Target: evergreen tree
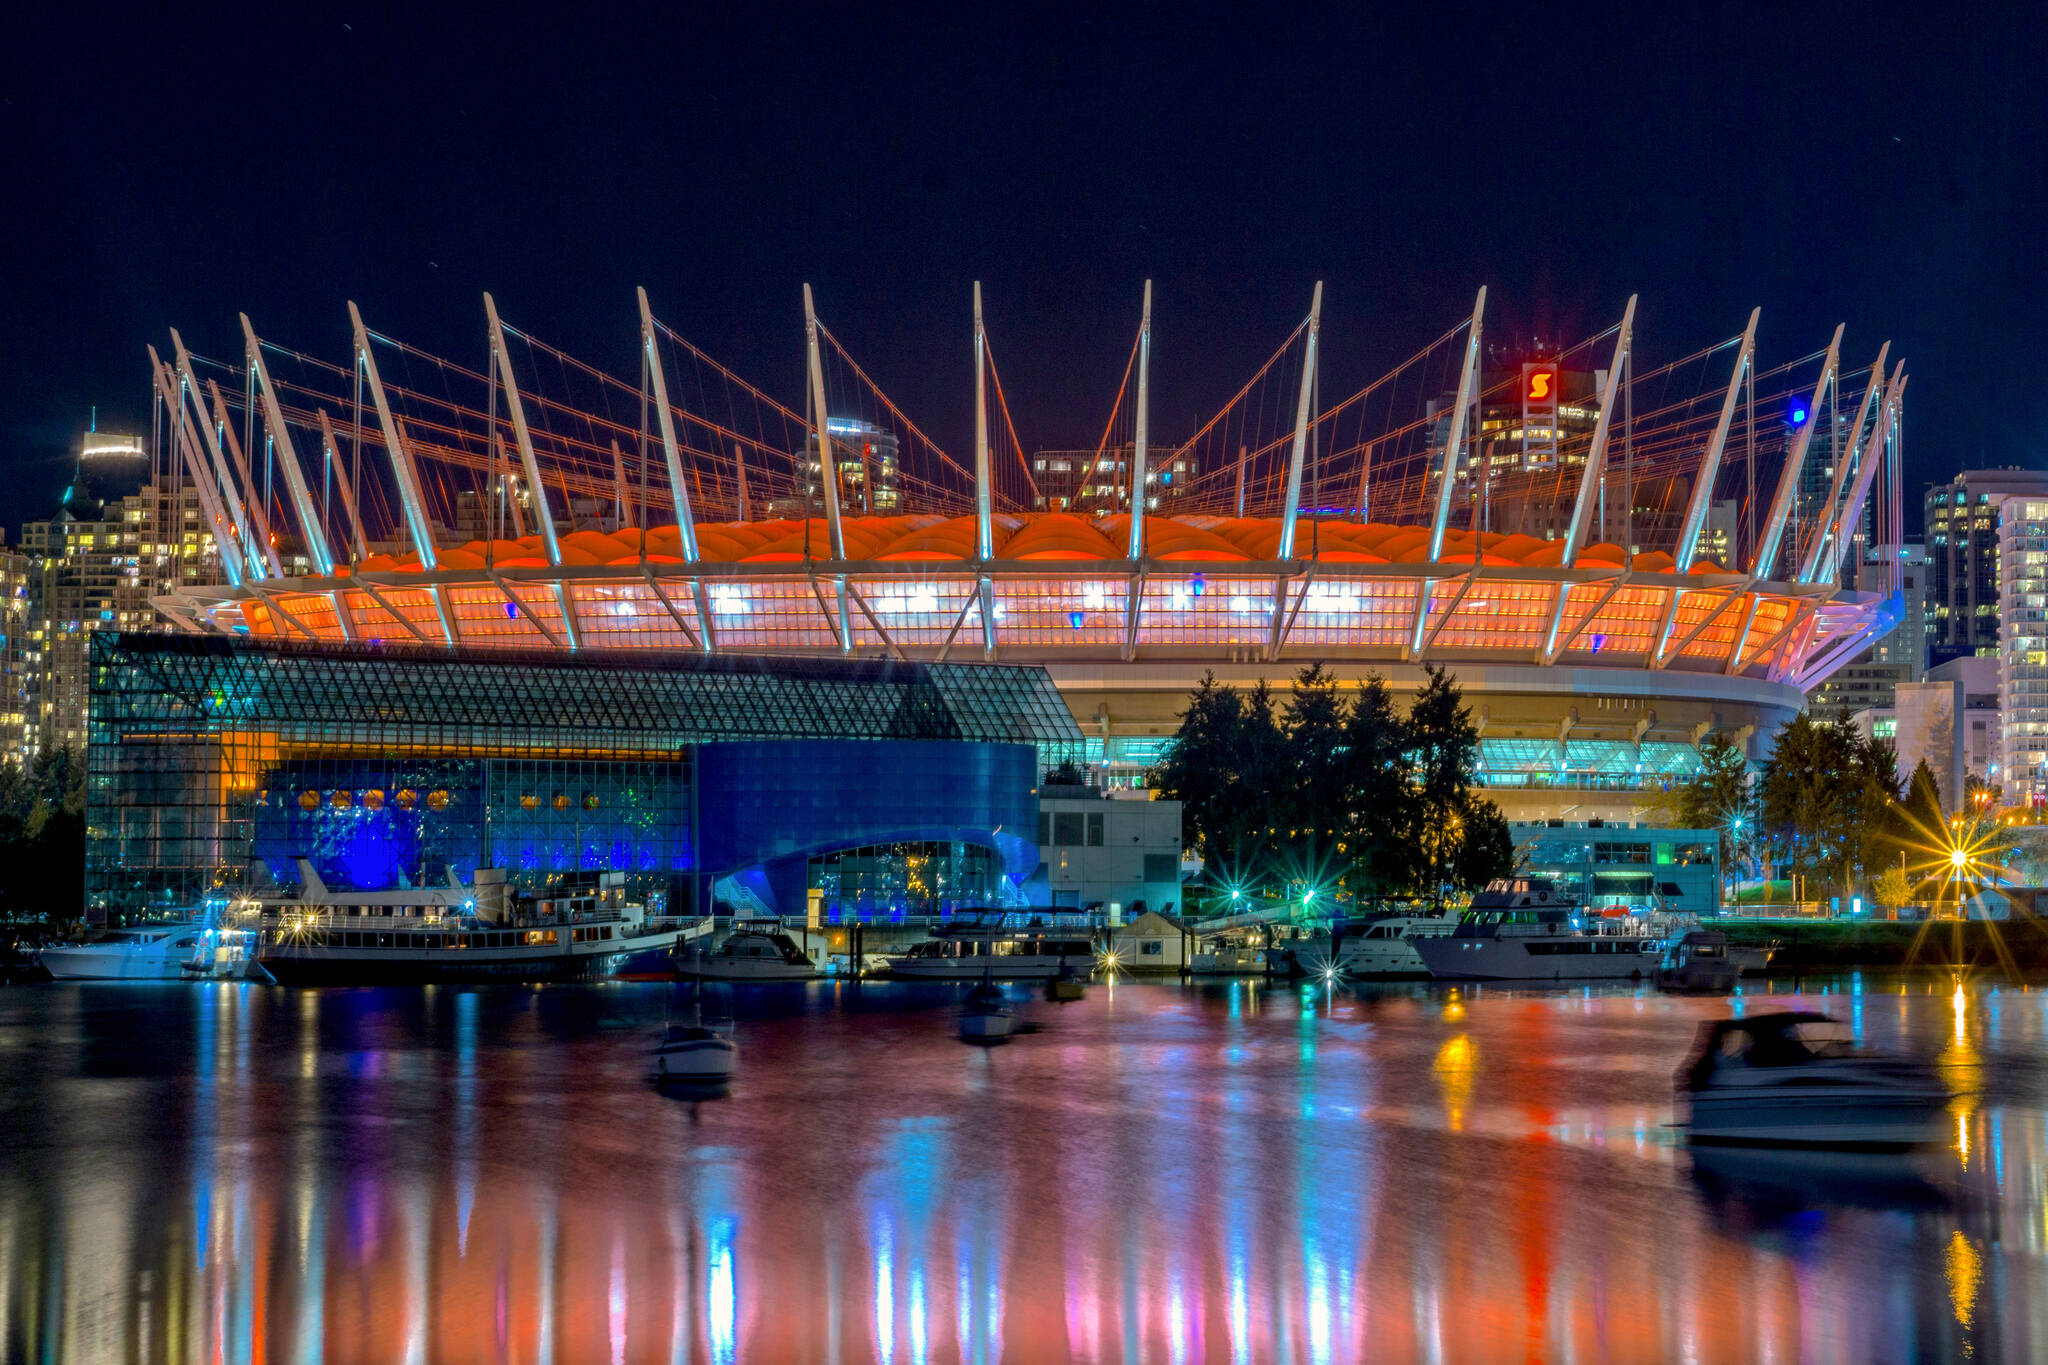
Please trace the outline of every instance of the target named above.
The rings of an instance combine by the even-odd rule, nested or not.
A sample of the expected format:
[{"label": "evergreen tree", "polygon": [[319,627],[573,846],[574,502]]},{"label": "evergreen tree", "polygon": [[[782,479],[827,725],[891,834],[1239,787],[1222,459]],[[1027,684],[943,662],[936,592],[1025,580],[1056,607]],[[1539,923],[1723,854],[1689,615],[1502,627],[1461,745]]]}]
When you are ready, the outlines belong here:
[{"label": "evergreen tree", "polygon": [[1379,675],[1368,675],[1347,716],[1343,740],[1347,859],[1356,894],[1367,897],[1388,894],[1412,884],[1418,869],[1411,833],[1410,806],[1414,798],[1404,722],[1395,709],[1390,689]]},{"label": "evergreen tree", "polygon": [[1344,748],[1349,710],[1337,690],[1337,678],[1317,663],[1302,669],[1281,716],[1288,780],[1275,813],[1286,821],[1283,847],[1289,848],[1292,862],[1311,883],[1342,875],[1340,848],[1350,822],[1348,782],[1349,766]]},{"label": "evergreen tree", "polygon": [[1429,667],[1427,682],[1411,708],[1406,725],[1404,748],[1413,766],[1413,789],[1407,812],[1411,842],[1421,855],[1420,875],[1414,888],[1432,896],[1453,877],[1462,835],[1462,823],[1467,793],[1476,776],[1478,733],[1458,688],[1446,670]]}]

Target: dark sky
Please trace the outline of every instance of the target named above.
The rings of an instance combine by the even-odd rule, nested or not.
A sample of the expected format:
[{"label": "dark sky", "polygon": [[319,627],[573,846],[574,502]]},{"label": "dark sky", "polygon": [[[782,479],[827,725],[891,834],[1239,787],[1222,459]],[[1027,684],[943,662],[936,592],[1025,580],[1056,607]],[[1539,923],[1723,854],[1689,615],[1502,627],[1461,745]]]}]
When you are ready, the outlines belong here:
[{"label": "dark sky", "polygon": [[1608,325],[1635,291],[1644,365],[1732,336],[1759,303],[1763,365],[1817,349],[1846,321],[1845,358],[1865,364],[1887,337],[1908,364],[1908,488],[1967,463],[2048,464],[2041,360],[2048,219],[2047,30],[2030,5],[1798,8],[1722,5],[1702,9],[1414,6],[1302,23],[1284,6],[1130,11],[885,7],[881,13],[666,4],[622,18],[594,5],[544,18],[410,6],[177,6],[157,15],[15,16],[0,43],[0,454],[11,522],[51,511],[93,403],[106,429],[147,423],[146,344],[175,324],[198,351],[234,356],[243,309],[267,338],[347,362],[347,298],[381,331],[481,367],[485,288],[524,330],[632,379],[636,286],[647,286],[664,321],[800,408],[802,282],[815,285],[822,315],[880,383],[944,445],[964,447],[971,414],[970,280],[984,281],[992,342],[1026,446],[1094,443],[1129,349],[1143,277],[1155,282],[1155,429],[1174,437],[1225,399],[1305,312],[1313,281],[1327,279],[1325,394],[1343,394],[1450,326],[1489,285],[1489,333],[1580,337]]}]

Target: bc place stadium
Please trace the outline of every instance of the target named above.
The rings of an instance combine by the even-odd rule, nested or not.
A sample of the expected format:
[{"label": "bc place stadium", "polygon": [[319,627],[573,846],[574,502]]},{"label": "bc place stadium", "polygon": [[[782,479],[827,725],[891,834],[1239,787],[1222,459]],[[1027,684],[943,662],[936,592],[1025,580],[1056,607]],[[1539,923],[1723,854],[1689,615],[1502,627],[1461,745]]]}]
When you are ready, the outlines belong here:
[{"label": "bc place stadium", "polygon": [[260,336],[246,316],[218,360],[172,334],[150,356],[166,451],[197,494],[220,551],[224,581],[156,599],[176,633],[96,639],[87,896],[100,909],[200,895],[310,854],[336,884],[389,885],[492,865],[533,881],[576,869],[619,868],[708,908],[711,896],[790,914],[824,894],[834,915],[917,898],[981,904],[1045,880],[1037,787],[1051,765],[1074,762],[1111,790],[1141,781],[1200,680],[1284,685],[1307,662],[1412,692],[1432,666],[1452,670],[1481,729],[1481,781],[1511,821],[1632,821],[1647,789],[1692,774],[1709,735],[1760,754],[1809,689],[1891,627],[1900,607],[1902,365],[1844,355],[1842,328],[1767,360],[1755,312],[1737,333],[1679,353],[1639,346],[1633,299],[1592,336],[1536,347],[1489,341],[1485,298],[1370,382],[1337,384],[1321,345],[1322,285],[1293,332],[1253,349],[1243,385],[1194,430],[1164,439],[1151,422],[1152,292],[1146,284],[1124,373],[1104,373],[1094,444],[1060,451],[1025,444],[1029,405],[1004,391],[978,284],[960,300],[964,450],[941,448],[821,318],[807,285],[788,328],[804,391],[772,396],[698,349],[638,297],[638,374],[614,375],[550,346],[482,301],[488,360],[468,366],[377,332],[351,303],[331,351]]}]

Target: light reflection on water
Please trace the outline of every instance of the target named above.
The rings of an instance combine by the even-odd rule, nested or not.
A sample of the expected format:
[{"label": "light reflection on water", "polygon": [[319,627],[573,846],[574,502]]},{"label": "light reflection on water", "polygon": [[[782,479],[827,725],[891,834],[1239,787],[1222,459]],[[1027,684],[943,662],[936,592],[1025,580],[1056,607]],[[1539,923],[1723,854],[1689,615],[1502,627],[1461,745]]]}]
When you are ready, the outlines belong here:
[{"label": "light reflection on water", "polygon": [[994,1052],[956,1044],[942,987],[768,988],[733,996],[743,1068],[732,1098],[694,1105],[655,1094],[642,1080],[667,993],[661,987],[296,992],[230,985],[42,986],[0,991],[0,1359],[90,1361],[951,1361],[1830,1360],[2048,1359],[2048,994],[2022,987],[1863,975],[1809,988],[1801,1004],[1845,1017],[1870,1042],[1936,1056],[1957,1087],[1954,1147],[1916,1172],[1896,1163],[1696,1159],[1669,1134],[1671,1080],[1699,1021],[1729,1007],[1642,992],[1097,986],[1082,1003],[1025,1007],[1042,1029]]}]

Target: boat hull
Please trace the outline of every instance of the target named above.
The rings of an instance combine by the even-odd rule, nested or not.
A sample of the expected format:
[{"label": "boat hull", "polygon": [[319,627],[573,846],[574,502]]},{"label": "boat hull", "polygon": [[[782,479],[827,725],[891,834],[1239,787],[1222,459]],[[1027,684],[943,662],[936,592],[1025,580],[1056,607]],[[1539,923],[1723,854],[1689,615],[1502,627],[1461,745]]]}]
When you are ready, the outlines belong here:
[{"label": "boat hull", "polygon": [[674,936],[666,934],[602,944],[549,945],[487,949],[372,949],[291,944],[267,945],[258,962],[279,984],[290,986],[346,986],[451,983],[541,983],[609,979],[621,965],[644,953],[668,947]]},{"label": "boat hull", "polygon": [[1489,980],[1537,982],[1654,979],[1662,963],[1661,947],[1653,940],[1591,937],[1523,938],[1474,938],[1443,936],[1409,941],[1435,980]]},{"label": "boat hull", "polygon": [[959,1028],[960,1036],[966,1041],[986,1044],[1007,1041],[1013,1031],[1014,1017],[1006,1012],[992,1012],[962,1015]]},{"label": "boat hull", "polygon": [[975,955],[956,957],[899,957],[890,959],[888,974],[892,977],[911,980],[1045,980],[1057,976],[1064,970],[1084,974],[1092,972],[1095,965],[1093,958],[1071,955],[1051,956],[996,956]]},{"label": "boat hull", "polygon": [[1938,1091],[1900,1091],[1868,1086],[1773,1086],[1763,1093],[1747,1088],[1733,1088],[1725,1094],[1709,1090],[1692,1094],[1685,1129],[1694,1144],[1895,1151],[1938,1145],[1946,1139],[1947,1093]]},{"label": "boat hull", "polygon": [[801,982],[816,979],[819,973],[813,968],[778,962],[738,960],[734,961],[687,960],[677,963],[675,974],[680,979],[737,983]]},{"label": "boat hull", "polygon": [[657,1080],[709,1083],[730,1081],[736,1068],[737,1046],[729,1040],[720,1037],[664,1046],[656,1053],[655,1076]]},{"label": "boat hull", "polygon": [[131,981],[175,981],[184,979],[185,958],[181,956],[160,956],[108,950],[95,952],[91,945],[45,950],[40,957],[41,966],[56,980]]}]

